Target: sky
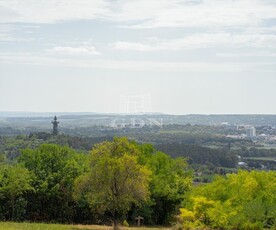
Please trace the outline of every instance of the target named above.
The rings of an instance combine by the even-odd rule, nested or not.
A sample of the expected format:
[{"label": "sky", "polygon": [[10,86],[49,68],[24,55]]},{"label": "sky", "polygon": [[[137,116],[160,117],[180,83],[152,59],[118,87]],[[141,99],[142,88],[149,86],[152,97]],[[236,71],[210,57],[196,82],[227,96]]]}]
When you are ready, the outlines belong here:
[{"label": "sky", "polygon": [[161,112],[171,114],[276,114],[276,0],[77,0],[0,0],[0,111],[69,112],[96,112],[107,113],[130,112],[123,109],[134,104],[137,110],[141,109],[147,112]]}]

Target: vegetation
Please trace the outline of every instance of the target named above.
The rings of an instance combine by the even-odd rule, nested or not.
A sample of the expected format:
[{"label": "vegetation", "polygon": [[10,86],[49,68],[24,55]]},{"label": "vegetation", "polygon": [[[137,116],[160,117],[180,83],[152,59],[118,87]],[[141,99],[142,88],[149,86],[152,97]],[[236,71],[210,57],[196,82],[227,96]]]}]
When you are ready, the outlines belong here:
[{"label": "vegetation", "polygon": [[[24,223],[6,222],[0,222],[0,230],[36,230],[40,229],[47,230],[73,230],[80,229],[76,226],[69,225],[55,224],[35,223]],[[83,230],[88,230],[84,228],[83,228]]]},{"label": "vegetation", "polygon": [[90,156],[90,172],[79,177],[75,184],[75,193],[78,198],[83,196],[87,199],[89,204],[95,211],[103,214],[106,213],[112,215],[113,223],[116,229],[120,217],[124,216],[130,209],[132,205],[138,205],[147,200],[149,196],[149,190],[150,170],[145,166],[138,163],[139,151],[138,146],[134,143],[129,142],[126,138],[115,138],[113,142],[104,142],[95,146]]},{"label": "vegetation", "polygon": [[24,198],[24,194],[33,190],[33,188],[31,185],[31,175],[29,171],[25,168],[24,168],[19,165],[12,166],[6,165],[1,165],[0,172],[0,198],[1,202],[0,203],[0,219],[20,220],[25,211],[26,205],[26,201]]},{"label": "vegetation", "polygon": [[187,157],[188,159],[189,164],[199,164],[204,165],[211,164],[217,167],[224,167],[231,168],[235,167],[238,161],[237,155],[230,151],[226,148],[210,148],[197,145],[190,145],[178,143],[170,143],[166,144],[162,144],[156,145],[156,148],[171,155],[173,157]]},{"label": "vegetation", "polygon": [[[265,156],[276,157],[276,149],[266,149],[255,146],[251,141],[245,140],[230,140],[211,133],[220,130],[209,130],[204,126],[197,126],[193,127],[187,126],[174,127],[167,126],[163,129],[155,132],[142,130],[138,131],[125,131],[127,130],[116,131],[119,135],[123,134],[128,135],[129,138],[134,139],[142,143],[147,143],[151,142],[156,149],[166,153],[173,157],[185,157],[190,165],[212,165],[215,167],[221,167],[232,168],[236,167],[238,160],[237,156],[248,157],[260,157]],[[19,156],[22,149],[28,148],[33,149],[37,148],[42,144],[57,144],[70,147],[78,151],[86,153],[90,151],[94,145],[106,141],[111,141],[115,133],[114,129],[110,135],[102,135],[95,137],[86,137],[70,136],[62,134],[60,135],[53,135],[43,132],[30,134],[29,136],[20,135],[13,137],[0,136],[0,161],[14,161]],[[170,135],[171,131],[176,134]],[[194,132],[193,134],[189,134],[189,131]]]},{"label": "vegetation", "polygon": [[51,144],[44,144],[34,149],[23,149],[20,156],[15,164],[3,163],[0,172],[0,220],[20,220],[71,223],[102,223],[111,224],[111,218],[114,226],[126,219],[128,223],[135,224],[135,217],[139,215],[144,216],[146,224],[169,224],[171,220],[176,214],[185,194],[191,186],[192,178],[184,159],[174,159],[163,153],[156,150],[149,144],[138,144],[125,138],[116,138],[111,142],[104,142],[95,146],[89,154],[78,152],[68,147]]},{"label": "vegetation", "polygon": [[[176,222],[176,216],[181,212],[179,218],[180,228],[247,229],[275,228],[276,202],[276,193],[275,172],[259,171],[237,171],[237,161],[245,161],[250,169],[259,169],[266,170],[275,168],[276,150],[263,148],[256,145],[252,141],[229,140],[219,135],[225,131],[213,128],[207,132],[206,126],[182,126],[168,125],[163,130],[143,128],[135,130],[133,129],[111,130],[99,136],[87,137],[68,136],[63,134],[54,136],[44,132],[32,134],[28,136],[20,135],[13,137],[0,137],[0,221],[22,221],[90,224],[134,226],[136,222],[135,217],[144,216],[143,225],[170,225]],[[120,137],[124,132],[130,139],[123,137],[112,138],[116,130]],[[65,230],[72,227],[63,225]],[[150,139],[152,144],[144,144]],[[189,137],[189,131],[194,132]]]},{"label": "vegetation", "polygon": [[80,154],[69,148],[51,144],[45,144],[34,150],[29,149],[23,150],[18,162],[28,169],[32,174],[33,179],[31,184],[34,189],[35,190],[27,195],[28,205],[26,211],[27,219],[38,221],[42,220],[47,221],[53,220],[61,222],[67,222],[73,219],[75,208],[75,204],[72,200],[72,191],[75,178],[82,174],[87,169],[86,159],[86,155]]},{"label": "vegetation", "polygon": [[180,209],[181,212],[180,217],[185,229],[203,228],[224,229],[255,229],[272,228],[276,227],[276,172],[240,171],[236,174],[230,174],[225,177],[218,177],[211,183],[203,186],[195,187],[190,191],[183,203],[183,208]]},{"label": "vegetation", "polygon": [[189,171],[185,159],[179,158],[174,159],[163,153],[164,152],[157,151],[150,145],[143,145],[139,147],[143,153],[140,158],[140,162],[148,166],[152,173],[150,184],[150,201],[141,208],[136,211],[136,216],[139,215],[143,216],[147,219],[146,223],[151,224],[155,224],[162,225],[169,224],[173,221],[175,214],[178,210],[180,204],[185,194],[191,187],[192,179],[191,171]]},{"label": "vegetation", "polygon": [[[111,226],[93,225],[74,225],[56,224],[36,223],[30,223],[22,222],[24,223],[8,222],[0,222],[0,230],[51,230],[79,230],[77,229],[84,230],[111,230],[112,228]],[[121,227],[122,230],[167,230],[171,228],[157,227]]]}]

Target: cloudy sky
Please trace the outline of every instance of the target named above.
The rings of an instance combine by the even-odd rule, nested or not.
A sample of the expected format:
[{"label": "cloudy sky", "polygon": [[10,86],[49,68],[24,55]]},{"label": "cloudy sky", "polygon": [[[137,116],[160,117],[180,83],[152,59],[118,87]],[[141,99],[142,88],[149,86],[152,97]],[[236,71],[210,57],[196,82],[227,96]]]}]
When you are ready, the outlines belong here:
[{"label": "cloudy sky", "polygon": [[97,112],[120,112],[121,99],[137,95],[150,101],[152,112],[161,112],[173,114],[187,114],[196,113],[211,114],[232,113],[276,114],[276,0],[77,0],[0,0],[0,111],[44,111],[59,112],[86,111]]}]

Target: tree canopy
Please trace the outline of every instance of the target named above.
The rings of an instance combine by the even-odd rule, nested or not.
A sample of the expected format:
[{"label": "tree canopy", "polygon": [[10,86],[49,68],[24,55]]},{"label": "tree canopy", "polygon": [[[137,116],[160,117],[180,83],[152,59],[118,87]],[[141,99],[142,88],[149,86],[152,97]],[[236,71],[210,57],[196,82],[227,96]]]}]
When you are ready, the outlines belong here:
[{"label": "tree canopy", "polygon": [[45,144],[36,149],[24,149],[19,159],[20,164],[27,168],[32,174],[32,185],[34,189],[34,192],[29,194],[28,200],[29,198],[28,212],[29,218],[36,220],[49,220],[53,219],[61,221],[65,221],[71,218],[74,214],[74,205],[72,202],[72,193],[74,180],[85,171],[87,166],[85,155],[76,153],[75,151],[67,147],[51,144]]},{"label": "tree canopy", "polygon": [[252,171],[253,172],[244,171],[239,171],[238,174],[230,174],[225,177],[218,177],[211,183],[204,186],[197,187],[190,191],[188,197],[183,203],[184,208],[180,209],[181,213],[181,217],[185,228],[204,228],[209,227],[217,229],[256,229],[271,228],[276,226],[276,172]]},{"label": "tree canopy", "polygon": [[26,201],[23,196],[29,191],[33,190],[31,183],[32,181],[30,172],[25,168],[18,165],[17,166],[1,165],[0,170],[0,215],[2,219],[20,220],[23,214],[24,216],[24,209],[26,205]]},{"label": "tree canopy", "polygon": [[95,210],[102,213],[107,212],[112,215],[114,225],[116,226],[119,219],[130,210],[131,206],[134,204],[138,205],[142,202],[145,202],[149,197],[149,192],[150,170],[145,166],[138,163],[139,149],[135,143],[130,142],[125,138],[115,138],[113,142],[104,142],[95,146],[90,155],[90,165],[91,169],[89,173],[78,178],[75,184],[75,191],[76,197],[84,196],[88,201],[91,207]]},{"label": "tree canopy", "polygon": [[178,206],[182,201],[185,193],[190,189],[192,182],[192,176],[191,171],[188,170],[186,160],[183,158],[178,158],[174,159],[162,152],[158,151],[148,144],[139,145],[142,152],[140,156],[140,161],[144,164],[148,166],[152,173],[150,184],[150,189],[151,195],[150,200],[139,214],[144,215],[148,213],[147,219],[148,223],[155,224],[169,224],[177,213]]}]

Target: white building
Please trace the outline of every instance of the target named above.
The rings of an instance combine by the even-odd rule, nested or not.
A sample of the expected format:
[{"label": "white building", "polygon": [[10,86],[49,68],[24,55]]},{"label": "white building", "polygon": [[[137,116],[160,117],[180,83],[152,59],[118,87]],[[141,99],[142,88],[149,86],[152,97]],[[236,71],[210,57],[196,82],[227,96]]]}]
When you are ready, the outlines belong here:
[{"label": "white building", "polygon": [[247,137],[250,138],[257,136],[256,135],[256,131],[255,127],[251,126],[253,127],[248,128],[247,131]]}]

